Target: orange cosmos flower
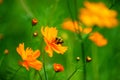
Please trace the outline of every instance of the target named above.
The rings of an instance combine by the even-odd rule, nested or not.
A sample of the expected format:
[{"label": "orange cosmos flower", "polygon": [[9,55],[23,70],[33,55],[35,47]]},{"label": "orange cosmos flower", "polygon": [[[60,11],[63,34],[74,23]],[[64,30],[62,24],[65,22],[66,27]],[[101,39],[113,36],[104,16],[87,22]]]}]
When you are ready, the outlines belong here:
[{"label": "orange cosmos flower", "polygon": [[102,27],[113,28],[111,27],[117,26],[118,22],[116,18],[117,14],[117,12],[113,10],[109,10],[109,8],[108,8],[102,3],[92,3],[86,2],[84,3],[85,7],[85,8],[80,9],[80,13],[79,17],[83,24],[84,23],[86,26],[91,27],[95,25],[100,26],[98,27]]},{"label": "orange cosmos flower", "polygon": [[30,48],[26,48],[28,49],[24,50],[24,42],[23,44],[19,44],[19,45],[16,49],[18,53],[22,58],[22,60],[24,61],[20,62],[20,66],[21,65],[27,69],[28,71],[30,66],[31,67],[37,70],[40,70],[42,67],[42,63],[38,60],[36,59],[40,56],[40,52],[41,51],[37,50],[33,52],[34,51]]},{"label": "orange cosmos flower", "polygon": [[89,39],[93,41],[96,45],[101,47],[106,45],[107,44],[107,40],[99,33],[97,32],[92,33],[89,37]]},{"label": "orange cosmos flower", "polygon": [[91,32],[92,30],[92,28],[83,28],[80,26],[79,26],[77,21],[72,22],[74,21],[71,20],[69,19],[65,21],[64,22],[62,25],[63,29],[69,30],[73,32],[75,32],[79,31],[85,34],[87,34]]},{"label": "orange cosmos flower", "polygon": [[44,40],[47,45],[45,48],[45,50],[51,58],[53,55],[53,50],[58,53],[60,54],[64,54],[64,53],[67,49],[67,47],[63,46],[62,45],[63,41],[62,43],[62,40],[57,37],[57,33],[58,33],[57,29],[52,27],[51,28],[47,27],[46,26],[44,30],[42,26],[41,30],[43,37],[44,35]]},{"label": "orange cosmos flower", "polygon": [[55,72],[59,72],[64,71],[64,67],[60,64],[56,64],[56,63],[53,65]]}]

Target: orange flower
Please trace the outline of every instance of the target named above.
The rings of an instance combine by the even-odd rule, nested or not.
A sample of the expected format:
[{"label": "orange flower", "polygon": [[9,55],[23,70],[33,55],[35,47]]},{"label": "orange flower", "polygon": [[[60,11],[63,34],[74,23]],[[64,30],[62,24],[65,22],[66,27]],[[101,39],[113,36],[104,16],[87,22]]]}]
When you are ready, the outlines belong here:
[{"label": "orange flower", "polygon": [[24,61],[20,62],[20,66],[21,65],[27,69],[28,71],[30,66],[31,67],[37,70],[40,70],[42,67],[42,63],[38,60],[37,59],[40,55],[40,51],[38,50],[37,49],[34,53],[33,50],[30,48],[26,48],[28,49],[24,50],[24,42],[23,44],[19,44],[19,45],[16,49],[18,53],[22,58],[22,60]]},{"label": "orange flower", "polygon": [[56,63],[53,65],[55,72],[60,72],[64,71],[64,67],[60,64],[56,64]]},{"label": "orange flower", "polygon": [[60,54],[64,54],[64,53],[67,49],[67,47],[63,46],[62,47],[62,43],[60,39],[58,40],[57,34],[58,32],[56,28],[50,27],[52,28],[47,27],[46,26],[44,30],[42,26],[41,30],[43,37],[44,35],[44,40],[47,45],[45,48],[46,53],[47,52],[50,57],[54,56],[53,55],[53,50],[56,52]]},{"label": "orange flower", "polygon": [[109,10],[109,8],[108,8],[102,3],[92,3],[86,2],[84,3],[85,7],[85,8],[80,9],[80,13],[79,17],[83,24],[84,23],[86,26],[91,27],[95,25],[100,26],[98,27],[102,27],[113,28],[111,27],[117,26],[118,22],[116,18],[117,14],[117,12],[113,10]]},{"label": "orange flower", "polygon": [[69,19],[65,21],[64,22],[62,25],[63,29],[69,30],[73,32],[80,31],[82,30],[81,26],[80,28],[77,21],[72,22],[74,21],[71,20]]},{"label": "orange flower", "polygon": [[63,29],[69,30],[73,32],[75,32],[79,31],[85,34],[87,34],[91,32],[92,30],[92,28],[83,28],[80,26],[79,26],[77,21],[72,22],[74,21],[71,20],[69,19],[65,21],[62,25]]},{"label": "orange flower", "polygon": [[85,28],[81,31],[85,34],[90,34],[88,33],[92,32],[92,28],[88,27],[90,28]]},{"label": "orange flower", "polygon": [[91,40],[97,45],[101,47],[106,45],[107,44],[107,40],[99,33],[97,32],[92,33],[89,37],[90,41]]}]

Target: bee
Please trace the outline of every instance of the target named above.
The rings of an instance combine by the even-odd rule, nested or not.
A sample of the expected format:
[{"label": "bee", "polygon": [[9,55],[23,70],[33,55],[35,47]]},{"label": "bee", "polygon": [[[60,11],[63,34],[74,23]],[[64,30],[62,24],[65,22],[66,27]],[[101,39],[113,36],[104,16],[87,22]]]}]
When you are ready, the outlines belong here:
[{"label": "bee", "polygon": [[63,44],[64,42],[62,38],[60,37],[58,37],[55,39],[55,43],[58,44]]}]

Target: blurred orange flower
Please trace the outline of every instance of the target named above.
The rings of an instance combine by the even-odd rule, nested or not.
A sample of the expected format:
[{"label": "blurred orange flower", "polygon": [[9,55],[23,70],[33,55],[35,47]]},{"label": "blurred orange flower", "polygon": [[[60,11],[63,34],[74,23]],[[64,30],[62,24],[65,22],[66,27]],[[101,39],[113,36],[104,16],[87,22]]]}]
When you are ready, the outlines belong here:
[{"label": "blurred orange flower", "polygon": [[53,55],[53,50],[56,52],[60,54],[64,54],[64,53],[67,49],[67,47],[61,45],[63,44],[60,42],[62,40],[58,40],[57,35],[58,32],[56,28],[51,27],[51,28],[47,26],[46,28],[45,26],[44,30],[42,26],[41,31],[41,32],[44,37],[44,40],[47,45],[45,48],[46,53],[47,52],[50,57],[54,56]]},{"label": "blurred orange flower", "polygon": [[0,0],[0,4],[4,3],[3,2],[3,0]]},{"label": "blurred orange flower", "polygon": [[80,32],[82,30],[81,26],[80,28],[77,21],[75,21],[73,22],[72,20],[68,19],[67,21],[66,19],[62,25],[63,29],[69,30],[73,32],[75,32],[79,30]]},{"label": "blurred orange flower", "polygon": [[9,50],[7,49],[5,49],[4,52],[5,54],[9,54]]},{"label": "blurred orange flower", "polygon": [[64,22],[62,25],[63,29],[69,30],[73,32],[78,32],[79,31],[85,34],[87,34],[91,32],[92,30],[92,28],[83,28],[80,26],[79,26],[77,21],[72,22],[74,21],[71,20],[69,19],[65,21]]},{"label": "blurred orange flower", "polygon": [[94,42],[97,46],[101,47],[106,45],[107,44],[107,40],[99,33],[97,32],[93,32],[95,33],[92,33],[89,37],[90,40]]},{"label": "blurred orange flower", "polygon": [[34,53],[33,50],[30,48],[26,48],[28,49],[24,50],[24,42],[23,44],[19,44],[19,45],[16,49],[18,53],[22,58],[22,60],[24,61],[20,62],[20,66],[21,65],[27,69],[28,71],[30,66],[31,67],[37,70],[41,70],[42,66],[42,63],[38,60],[37,59],[40,55],[40,51],[38,50],[37,49]]},{"label": "blurred orange flower", "polygon": [[85,7],[85,8],[80,9],[80,13],[79,17],[83,24],[84,24],[89,27],[91,27],[95,25],[99,26],[100,27],[104,27],[111,28],[115,26],[117,26],[118,22],[116,18],[117,14],[117,12],[113,10],[111,10],[108,8],[102,3],[94,3],[86,2],[84,3]]},{"label": "blurred orange flower", "polygon": [[64,71],[64,67],[60,64],[56,64],[56,63],[53,65],[55,72],[60,72]]}]

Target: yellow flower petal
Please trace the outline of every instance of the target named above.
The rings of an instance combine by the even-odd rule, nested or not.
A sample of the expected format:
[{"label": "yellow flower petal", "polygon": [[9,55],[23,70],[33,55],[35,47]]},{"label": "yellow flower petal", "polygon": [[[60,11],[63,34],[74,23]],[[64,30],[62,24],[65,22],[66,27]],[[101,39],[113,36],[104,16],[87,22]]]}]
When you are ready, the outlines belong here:
[{"label": "yellow flower petal", "polygon": [[42,63],[40,61],[36,60],[32,61],[31,61],[28,63],[30,67],[31,67],[37,70],[41,70],[42,66]]},{"label": "yellow flower petal", "polygon": [[47,27],[46,26],[44,30],[42,26],[41,30],[42,34],[47,41],[49,41],[50,44],[57,36],[57,32],[58,33],[57,29],[52,27],[51,28]]},{"label": "yellow flower petal", "polygon": [[51,57],[53,56],[53,51],[51,47],[52,46],[46,46],[45,49],[45,50],[48,54],[50,58]]},{"label": "yellow flower petal", "polygon": [[33,58],[36,59],[40,56],[40,52],[41,51],[37,50],[33,53]]},{"label": "yellow flower petal", "polygon": [[61,45],[59,45],[53,44],[52,49],[56,52],[60,54],[64,54],[64,51],[65,53],[67,49],[68,48]]},{"label": "yellow flower petal", "polygon": [[20,44],[19,45],[16,50],[17,50],[18,53],[22,58],[24,61],[26,58],[26,54],[24,50],[24,43]]}]

